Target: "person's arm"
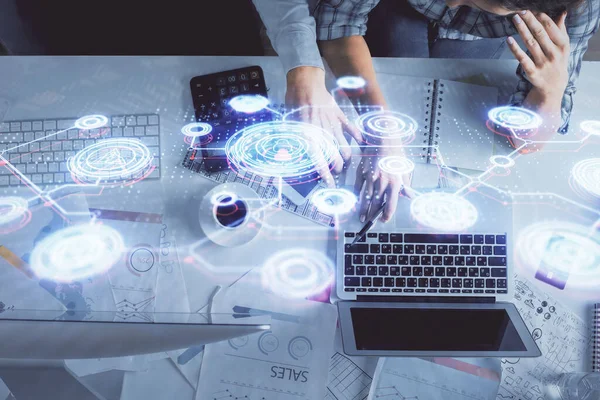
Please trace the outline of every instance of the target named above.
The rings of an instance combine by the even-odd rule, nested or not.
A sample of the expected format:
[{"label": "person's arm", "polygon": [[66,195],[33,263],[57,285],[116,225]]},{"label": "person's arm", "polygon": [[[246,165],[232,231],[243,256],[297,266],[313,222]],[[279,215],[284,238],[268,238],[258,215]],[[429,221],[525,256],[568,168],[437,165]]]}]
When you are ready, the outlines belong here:
[{"label": "person's arm", "polygon": [[600,19],[600,6],[597,2],[586,0],[581,7],[571,10],[568,18],[564,14],[556,23],[545,14],[535,16],[529,12],[522,16],[515,23],[519,33],[524,39],[528,52],[524,52],[515,41],[509,38],[509,47],[520,63],[517,73],[520,78],[517,89],[509,102],[514,105],[520,105],[535,111],[543,118],[544,122],[534,140],[539,141],[549,141],[557,132],[566,133],[568,129],[573,105],[573,99],[576,89],[575,84],[580,72],[582,60],[589,40],[597,30]]}]

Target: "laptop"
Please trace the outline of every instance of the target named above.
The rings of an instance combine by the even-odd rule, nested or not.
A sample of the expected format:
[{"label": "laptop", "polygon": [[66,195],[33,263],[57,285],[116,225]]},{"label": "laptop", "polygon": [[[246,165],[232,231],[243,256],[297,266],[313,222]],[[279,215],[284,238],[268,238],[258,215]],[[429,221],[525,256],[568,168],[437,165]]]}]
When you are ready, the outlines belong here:
[{"label": "laptop", "polygon": [[541,353],[514,304],[511,303],[514,287],[514,268],[512,260],[513,221],[511,199],[495,189],[483,185],[457,194],[440,190],[424,192],[413,200],[401,197],[394,219],[386,224],[379,223],[362,239],[352,246],[354,239],[361,226],[354,217],[343,226],[337,253],[336,291],[344,352],[349,355],[363,356],[452,357],[538,357]]}]

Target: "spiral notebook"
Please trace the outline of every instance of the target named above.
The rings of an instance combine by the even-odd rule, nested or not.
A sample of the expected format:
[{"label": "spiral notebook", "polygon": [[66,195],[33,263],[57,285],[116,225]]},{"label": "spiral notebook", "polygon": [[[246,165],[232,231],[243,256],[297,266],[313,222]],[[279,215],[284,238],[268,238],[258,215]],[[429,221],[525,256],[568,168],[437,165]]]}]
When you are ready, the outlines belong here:
[{"label": "spiral notebook", "polygon": [[595,304],[593,309],[592,324],[592,372],[600,372],[600,303]]},{"label": "spiral notebook", "polygon": [[419,161],[426,164],[443,164],[455,168],[480,171],[488,170],[490,156],[498,154],[506,154],[512,150],[507,140],[491,131],[487,128],[488,112],[498,104],[498,88],[446,80],[400,76],[384,73],[380,80],[386,83],[381,85],[385,96],[388,100],[390,109],[410,116],[416,120],[419,126],[416,138],[412,144],[423,145],[419,150]]}]

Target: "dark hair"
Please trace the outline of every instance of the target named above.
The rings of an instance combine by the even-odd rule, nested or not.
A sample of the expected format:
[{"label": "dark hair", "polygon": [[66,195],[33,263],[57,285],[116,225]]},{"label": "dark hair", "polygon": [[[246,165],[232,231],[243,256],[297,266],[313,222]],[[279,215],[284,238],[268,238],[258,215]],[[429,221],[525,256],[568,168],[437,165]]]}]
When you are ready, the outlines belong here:
[{"label": "dark hair", "polygon": [[535,13],[536,12],[545,13],[555,20],[561,16],[563,12],[564,12],[583,3],[586,0],[494,0],[492,1],[510,10],[518,11],[521,10],[529,10]]}]

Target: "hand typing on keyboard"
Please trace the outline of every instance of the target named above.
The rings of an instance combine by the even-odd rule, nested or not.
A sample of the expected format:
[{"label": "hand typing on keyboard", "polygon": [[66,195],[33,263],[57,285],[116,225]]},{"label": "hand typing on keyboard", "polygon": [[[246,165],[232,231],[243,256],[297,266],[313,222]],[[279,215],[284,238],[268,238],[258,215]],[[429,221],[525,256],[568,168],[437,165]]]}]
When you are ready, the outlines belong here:
[{"label": "hand typing on keyboard", "polygon": [[363,153],[357,172],[354,191],[360,197],[359,219],[363,222],[379,210],[385,200],[386,204],[380,221],[385,222],[390,220],[396,211],[398,199],[401,194],[409,197],[413,197],[412,190],[410,189],[411,177],[410,173],[399,175],[384,171],[380,167],[380,162],[383,158],[393,156],[404,157],[404,153],[401,148],[367,147]]}]

